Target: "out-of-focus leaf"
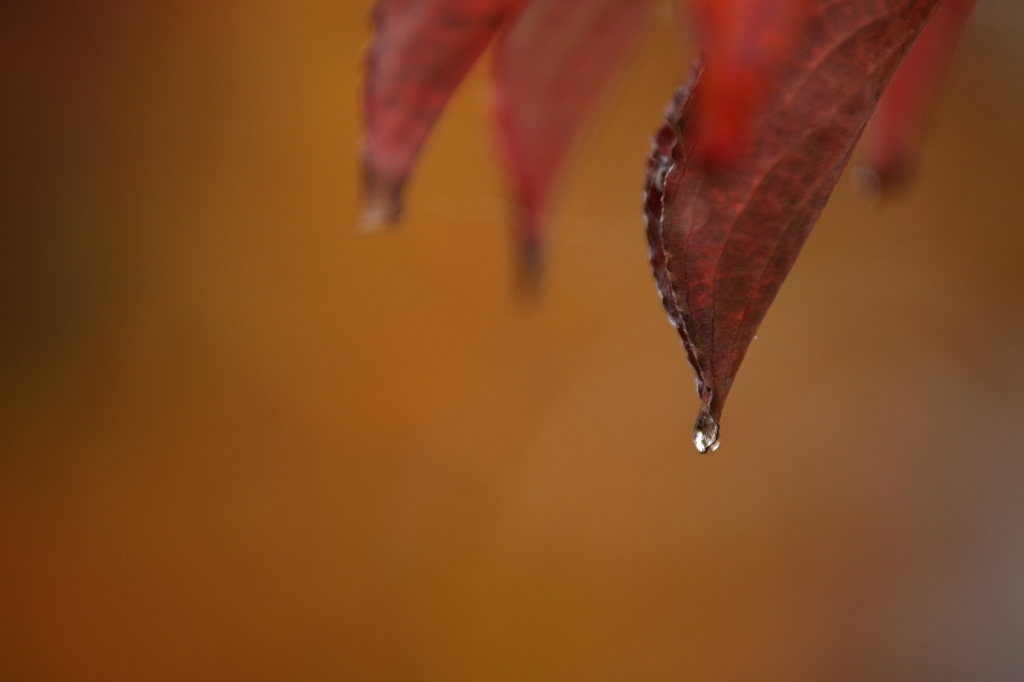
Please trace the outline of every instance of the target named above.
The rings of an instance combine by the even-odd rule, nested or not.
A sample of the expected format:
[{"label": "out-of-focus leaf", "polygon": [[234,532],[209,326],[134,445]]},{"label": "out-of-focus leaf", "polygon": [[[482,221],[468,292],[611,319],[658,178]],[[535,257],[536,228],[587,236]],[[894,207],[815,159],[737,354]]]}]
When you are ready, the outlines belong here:
[{"label": "out-of-focus leaf", "polygon": [[[739,367],[758,328],[822,210],[882,92],[940,0],[892,0],[888,2],[833,0],[814,4],[791,56],[770,68],[776,73],[775,85],[764,106],[746,124],[734,162],[726,169],[705,162],[702,146],[716,142],[703,134],[715,110],[702,102],[704,92],[743,86],[710,81],[723,72],[697,67],[690,86],[681,90],[669,110],[666,124],[657,135],[648,174],[646,210],[653,271],[667,312],[680,334],[695,374],[702,407],[693,438],[702,453],[717,447],[721,412]],[[764,58],[777,58],[771,51]]]},{"label": "out-of-focus leaf", "polygon": [[521,0],[379,0],[374,11],[376,34],[368,55],[364,102],[366,126],[363,151],[365,199],[364,226],[371,228],[397,219],[401,212],[402,191],[422,146],[451,95],[505,21],[521,5]]},{"label": "out-of-focus leaf", "polygon": [[526,6],[511,27],[499,37],[494,53],[495,104],[499,142],[510,177],[526,283],[536,285],[553,198],[575,143],[610,80],[643,33],[652,11],[654,0],[534,0]]},{"label": "out-of-focus leaf", "polygon": [[898,70],[881,100],[866,130],[864,139],[865,165],[873,173],[880,190],[897,184],[910,174],[915,164],[923,126],[941,80],[948,67],[951,58],[974,4],[974,0],[946,0],[930,21]]},{"label": "out-of-focus leaf", "polygon": [[812,0],[684,0],[690,11],[700,44],[705,67],[700,105],[692,113],[702,130],[703,143],[695,150],[703,166],[728,167],[738,159],[747,135],[753,131],[752,123],[767,105],[777,86],[779,77],[800,43],[812,6]]}]

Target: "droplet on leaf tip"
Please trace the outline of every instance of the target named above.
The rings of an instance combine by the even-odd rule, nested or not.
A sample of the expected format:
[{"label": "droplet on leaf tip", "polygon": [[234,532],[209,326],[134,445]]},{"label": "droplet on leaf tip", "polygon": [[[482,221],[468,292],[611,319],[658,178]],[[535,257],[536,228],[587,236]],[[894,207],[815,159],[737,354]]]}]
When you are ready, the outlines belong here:
[{"label": "droplet on leaf tip", "polygon": [[695,426],[694,433],[694,442],[698,451],[703,454],[717,450],[720,444],[719,439],[720,430],[719,425],[712,414],[708,405],[702,407]]}]

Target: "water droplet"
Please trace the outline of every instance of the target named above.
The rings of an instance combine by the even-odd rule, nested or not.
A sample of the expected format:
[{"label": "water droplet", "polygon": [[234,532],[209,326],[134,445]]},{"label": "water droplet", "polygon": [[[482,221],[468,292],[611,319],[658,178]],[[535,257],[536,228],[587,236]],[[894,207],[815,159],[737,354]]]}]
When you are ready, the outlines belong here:
[{"label": "water droplet", "polygon": [[705,404],[702,408],[695,426],[694,433],[694,442],[698,451],[703,454],[717,450],[719,446],[719,424],[711,414],[709,405]]},{"label": "water droplet", "polygon": [[663,155],[658,157],[656,170],[653,185],[656,192],[661,193],[664,191],[664,187],[667,176],[674,166],[674,162],[671,156]]}]

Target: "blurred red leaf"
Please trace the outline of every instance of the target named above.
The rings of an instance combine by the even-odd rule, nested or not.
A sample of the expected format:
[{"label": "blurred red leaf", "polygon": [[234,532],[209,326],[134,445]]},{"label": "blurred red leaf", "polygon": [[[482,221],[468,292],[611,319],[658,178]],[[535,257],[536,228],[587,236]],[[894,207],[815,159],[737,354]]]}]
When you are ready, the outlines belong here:
[{"label": "blurred red leaf", "polygon": [[[680,90],[655,141],[648,174],[646,208],[652,265],[663,303],[680,334],[695,373],[702,406],[693,438],[701,452],[717,448],[721,411],[749,345],[836,184],[854,146],[886,86],[940,0],[903,0],[887,2],[832,0],[811,7],[791,53],[770,49],[749,59],[777,61],[760,68],[775,75],[769,97],[762,109],[748,118],[737,139],[739,145],[728,169],[704,162],[703,146],[718,143],[718,138],[704,136],[706,122],[716,116],[703,94],[731,88],[728,70],[697,66],[690,85]],[[710,105],[734,100],[718,95]]]},{"label": "blurred red leaf", "polygon": [[555,191],[576,140],[609,80],[641,36],[651,14],[654,0],[531,0],[511,27],[499,37],[494,56],[495,106],[501,150],[510,175],[517,227],[527,284],[536,284]]},{"label": "blurred red leaf", "polygon": [[379,0],[374,11],[376,33],[368,55],[364,97],[366,129],[363,145],[364,190],[366,195],[363,226],[372,228],[398,219],[402,209],[402,191],[424,143],[450,97],[502,25],[520,4],[521,0]]},{"label": "blurred red leaf", "polygon": [[554,195],[574,145],[611,77],[642,34],[655,0],[380,0],[375,8],[376,34],[369,53],[365,93],[366,132],[363,149],[364,188],[366,200],[363,222],[368,229],[397,220],[401,215],[403,190],[425,142],[449,98],[493,38],[498,37],[493,61],[494,100],[500,145],[509,174],[526,283],[536,283]]},{"label": "blurred red leaf", "polygon": [[946,0],[929,22],[899,68],[882,98],[865,132],[864,145],[866,167],[872,171],[880,189],[897,184],[912,172],[925,119],[976,0]]}]

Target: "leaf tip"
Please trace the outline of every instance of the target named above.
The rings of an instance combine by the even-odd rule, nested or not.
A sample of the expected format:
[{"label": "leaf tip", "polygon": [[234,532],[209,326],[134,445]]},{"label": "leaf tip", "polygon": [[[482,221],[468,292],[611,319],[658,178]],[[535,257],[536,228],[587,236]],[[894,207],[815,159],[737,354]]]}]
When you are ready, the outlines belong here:
[{"label": "leaf tip", "polygon": [[359,220],[360,230],[365,233],[377,233],[395,225],[400,218],[403,210],[402,194],[404,181],[387,178],[379,173],[369,165],[365,165],[363,175],[364,194],[363,201],[363,210]]},{"label": "leaf tip", "polygon": [[545,274],[545,249],[540,240],[531,236],[525,236],[520,239],[518,259],[517,291],[522,299],[531,303],[538,303],[542,297]]},{"label": "leaf tip", "polygon": [[874,209],[905,187],[909,182],[912,172],[909,165],[882,167],[874,165],[864,165],[854,168],[850,177],[851,187],[854,195],[864,206]]}]

